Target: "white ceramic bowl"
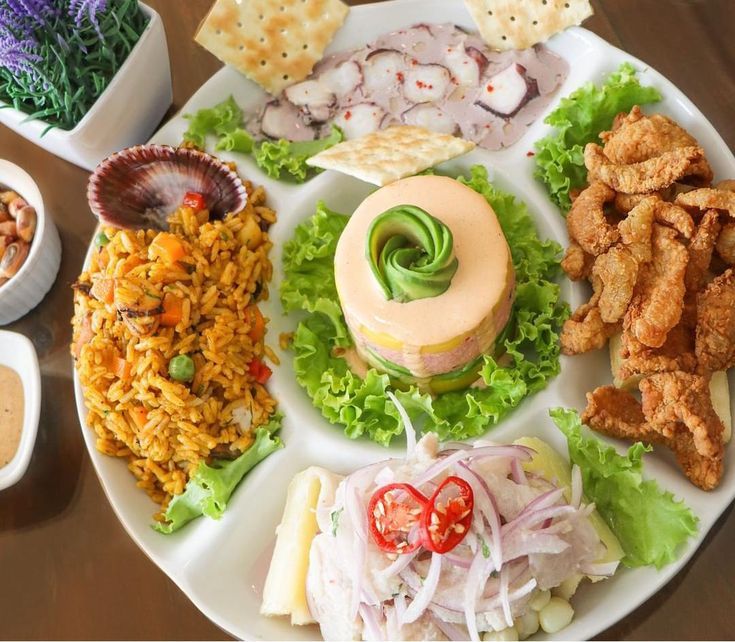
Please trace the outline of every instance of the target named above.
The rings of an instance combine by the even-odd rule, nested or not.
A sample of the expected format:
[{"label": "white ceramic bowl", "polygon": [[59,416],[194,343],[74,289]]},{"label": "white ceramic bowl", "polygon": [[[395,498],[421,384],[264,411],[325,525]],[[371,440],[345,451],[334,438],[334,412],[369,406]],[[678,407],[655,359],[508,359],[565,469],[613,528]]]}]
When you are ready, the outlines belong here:
[{"label": "white ceramic bowl", "polygon": [[103,93],[73,130],[52,129],[41,137],[48,124],[40,120],[25,121],[28,115],[13,108],[0,108],[0,122],[12,129],[25,138],[52,153],[90,171],[103,159],[117,150],[147,141],[160,123],[173,99],[168,51],[163,23],[158,13],[141,3],[142,10],[149,17],[149,22],[135,47]]},{"label": "white ceramic bowl", "polygon": [[0,188],[8,188],[14,190],[36,209],[38,219],[37,226],[28,257],[18,273],[0,288],[0,326],[8,324],[23,316],[39,304],[51,287],[59,270],[61,255],[61,245],[58,233],[51,217],[46,214],[42,196],[38,187],[30,175],[17,165],[0,159]]},{"label": "white ceramic bowl", "polygon": [[0,365],[8,367],[17,372],[22,382],[24,394],[24,410],[22,431],[18,448],[12,460],[6,465],[0,468],[0,491],[16,483],[24,474],[29,464],[36,438],[40,414],[41,394],[41,379],[37,355],[33,345],[26,337],[17,333],[0,330]]}]

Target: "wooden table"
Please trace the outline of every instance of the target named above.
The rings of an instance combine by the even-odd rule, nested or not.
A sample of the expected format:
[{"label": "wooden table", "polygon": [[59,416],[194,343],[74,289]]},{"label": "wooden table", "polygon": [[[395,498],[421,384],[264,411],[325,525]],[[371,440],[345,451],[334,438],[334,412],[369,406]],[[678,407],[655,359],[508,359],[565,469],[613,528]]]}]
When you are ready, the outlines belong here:
[{"label": "wooden table", "polygon": [[[43,408],[35,452],[26,476],[16,486],[0,493],[0,639],[227,639],[227,635],[207,620],[126,535],[104,496],[84,448],[73,399],[69,350],[72,303],[70,285],[78,275],[95,223],[85,201],[86,172],[47,153],[0,126],[0,155],[26,168],[37,181],[60,232],[64,251],[60,274],[51,292],[37,309],[7,329],[19,331],[33,340],[41,361],[43,377]],[[735,144],[735,6],[732,0],[600,0],[595,2],[596,15],[585,25],[615,45],[646,61],[674,82],[700,107],[731,147]],[[709,536],[701,550],[674,581],[626,619],[600,636],[604,639],[732,639],[735,520],[731,506]],[[172,64],[175,108],[180,108],[190,96],[219,66],[219,62],[192,42],[192,35],[212,0],[147,0],[164,18]]]}]

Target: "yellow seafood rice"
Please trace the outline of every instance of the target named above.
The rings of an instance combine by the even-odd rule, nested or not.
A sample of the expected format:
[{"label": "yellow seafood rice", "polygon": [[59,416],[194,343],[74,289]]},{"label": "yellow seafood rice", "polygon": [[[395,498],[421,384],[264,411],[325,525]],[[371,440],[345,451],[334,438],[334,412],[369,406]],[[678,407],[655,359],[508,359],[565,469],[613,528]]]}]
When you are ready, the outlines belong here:
[{"label": "yellow seafood rice", "polygon": [[[102,229],[104,245],[94,250],[89,266],[75,285],[72,349],[88,409],[88,424],[96,432],[98,450],[110,456],[125,458],[139,485],[162,507],[159,519],[173,496],[181,493],[200,462],[218,458],[235,458],[253,442],[254,429],[268,420],[276,405],[263,384],[270,372],[262,360],[273,353],[263,343],[265,321],[255,303],[266,296],[273,269],[268,257],[271,243],[265,230],[275,221],[275,213],[265,205],[265,191],[246,182],[248,197],[246,209],[220,220],[209,220],[209,213],[181,206],[169,219],[170,231]],[[169,373],[169,362],[178,355],[189,355],[195,368],[191,381],[176,381]]]}]

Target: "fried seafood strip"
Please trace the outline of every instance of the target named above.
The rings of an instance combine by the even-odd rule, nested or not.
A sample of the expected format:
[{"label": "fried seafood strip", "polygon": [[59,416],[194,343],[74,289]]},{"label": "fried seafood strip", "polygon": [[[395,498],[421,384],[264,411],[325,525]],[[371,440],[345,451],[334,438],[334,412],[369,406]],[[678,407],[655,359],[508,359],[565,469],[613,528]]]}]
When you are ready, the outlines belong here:
[{"label": "fried seafood strip", "polygon": [[667,187],[685,176],[689,176],[697,169],[697,165],[704,157],[703,149],[695,146],[680,147],[644,161],[630,164],[616,164],[609,161],[602,148],[594,143],[590,143],[585,146],[584,155],[585,163],[590,177],[603,182],[615,191],[630,194],[650,193]]},{"label": "fried seafood strip", "polygon": [[723,453],[723,438],[724,426],[714,410],[711,399],[708,377],[676,371],[651,375],[640,382],[643,413],[649,425],[670,440],[676,437],[678,421],[683,423],[692,435],[696,452],[706,458],[721,458]]},{"label": "fried seafood strip", "polygon": [[672,203],[665,201],[658,201],[655,205],[654,212],[655,220],[659,223],[665,224],[674,229],[682,236],[687,239],[691,238],[695,230],[695,224],[690,214],[682,208]]},{"label": "fried seafood strip", "polygon": [[615,323],[622,319],[627,309],[632,297],[638,274],[638,263],[629,250],[622,246],[616,244],[608,252],[597,257],[592,269],[592,281],[594,289],[599,295],[598,304],[601,319],[606,323]]},{"label": "fried seafood strip", "polygon": [[570,239],[574,241],[586,252],[592,255],[597,256],[607,251],[619,238],[619,234],[616,228],[607,222],[604,211],[604,205],[613,200],[615,193],[606,184],[599,182],[593,182],[588,188],[581,192],[574,202],[567,216],[567,227]]},{"label": "fried seafood strip", "polygon": [[735,365],[735,274],[731,268],[708,284],[706,288],[697,295],[697,319],[695,345],[695,352],[702,372],[712,372],[729,368]]},{"label": "fried seafood strip", "polygon": [[561,261],[561,266],[564,271],[571,280],[577,281],[589,278],[594,263],[595,257],[585,252],[575,241],[571,241]]},{"label": "fried seafood strip", "polygon": [[[638,106],[634,106],[629,114],[618,122],[618,128],[600,135],[601,139],[605,142],[604,151],[608,159],[615,164],[630,164],[645,161],[670,151],[684,147],[698,147],[698,141],[683,128],[671,119],[660,114],[649,116],[643,115]],[[700,177],[703,183],[709,184],[714,176],[706,159],[703,157],[692,173]]]},{"label": "fried seafood strip", "polygon": [[575,355],[604,347],[610,337],[617,333],[621,327],[619,323],[612,324],[606,323],[602,320],[599,308],[596,303],[596,294],[591,301],[579,307],[563,325],[560,340],[562,353],[566,355]]},{"label": "fried seafood strip", "polygon": [[632,377],[646,376],[655,373],[676,371],[693,372],[697,369],[697,361],[694,350],[694,343],[693,324],[688,323],[682,317],[682,321],[670,330],[663,345],[658,348],[651,348],[641,343],[629,332],[624,330],[621,340],[621,362],[618,375],[621,380],[625,381]]},{"label": "fried seafood strip", "polygon": [[719,190],[723,190],[735,192],[735,179],[726,179],[719,182],[714,187]]},{"label": "fried seafood strip", "polygon": [[[710,210],[705,213],[696,229],[688,247],[689,259],[685,275],[685,287],[688,292],[698,292],[706,283],[712,258],[713,249],[722,237],[718,215],[715,210]],[[735,225],[733,231],[735,232]]]},{"label": "fried seafood strip", "polygon": [[731,265],[735,264],[735,222],[726,222],[722,227],[717,238],[715,246],[718,254],[727,264]]},{"label": "fried seafood strip", "polygon": [[692,435],[684,424],[677,423],[671,438],[666,439],[663,443],[673,451],[679,464],[690,481],[701,489],[707,491],[712,490],[718,486],[723,474],[723,454],[713,457],[705,457],[698,452]]},{"label": "fried seafood strip", "polygon": [[735,217],[735,192],[728,189],[702,188],[678,194],[675,199],[675,203],[682,206],[696,208],[702,210],[712,209],[726,211],[728,212],[730,216]]},{"label": "fried seafood strip", "polygon": [[669,228],[654,223],[652,237],[652,260],[641,267],[633,298],[625,317],[625,325],[639,341],[647,346],[657,348],[663,345],[670,330],[678,324],[682,313],[685,292],[684,277],[688,260],[688,252],[684,245],[676,239],[676,233]]},{"label": "fried seafood strip", "polygon": [[659,439],[659,435],[645,425],[645,419],[640,402],[630,393],[614,386],[609,385],[596,388],[593,392],[586,393],[587,405],[581,417],[584,423],[595,430],[613,438],[654,442]]},{"label": "fried seafood strip", "polygon": [[651,196],[643,199],[630,211],[626,219],[621,222],[618,226],[622,241],[639,264],[645,263],[651,260],[652,252],[651,246],[653,225],[655,213],[656,197]]},{"label": "fried seafood strip", "polygon": [[583,422],[598,432],[613,438],[663,445],[672,450],[680,466],[689,480],[703,490],[711,490],[719,484],[723,471],[723,457],[705,457],[697,452],[692,435],[683,424],[677,422],[672,430],[671,437],[667,437],[651,428],[646,422],[641,405],[630,393],[611,386],[603,386],[587,394],[587,406],[582,416]]}]

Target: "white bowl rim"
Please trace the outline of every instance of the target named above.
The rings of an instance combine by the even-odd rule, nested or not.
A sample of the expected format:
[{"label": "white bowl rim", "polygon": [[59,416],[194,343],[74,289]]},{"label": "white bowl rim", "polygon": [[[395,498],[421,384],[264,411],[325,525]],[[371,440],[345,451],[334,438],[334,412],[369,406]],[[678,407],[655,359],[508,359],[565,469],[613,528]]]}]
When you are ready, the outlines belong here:
[{"label": "white bowl rim", "polygon": [[[26,170],[12,162],[4,159],[0,159],[0,187],[16,191],[18,195],[35,208],[37,216],[37,227],[30,246],[29,254],[21,268],[7,283],[0,287],[0,302],[11,292],[19,287],[34,261],[44,243],[42,241],[47,223],[47,218],[43,198],[37,183]],[[19,189],[13,184],[18,178],[23,181],[27,181],[31,189],[29,194],[27,190]],[[8,181],[5,176],[12,176],[14,172],[17,176]]]},{"label": "white bowl rim", "polygon": [[20,369],[12,368],[21,379],[24,393],[24,409],[23,422],[20,440],[16,453],[9,463],[0,468],[0,491],[13,485],[20,480],[27,470],[35,444],[40,416],[41,404],[41,380],[40,369],[37,355],[34,345],[28,338],[21,334],[0,329],[0,365],[9,366],[9,359],[2,355],[22,353],[24,360],[24,367]]},{"label": "white bowl rim", "polygon": [[[112,93],[114,87],[119,81],[119,77],[125,73],[141,43],[150,36],[154,23],[161,22],[160,15],[152,8],[139,0],[138,5],[149,20],[135,45],[126,58],[122,65],[114,75],[105,89],[90,107],[83,117],[72,130],[66,129],[56,126],[52,126],[53,130],[60,135],[71,138],[83,131],[96,110],[97,106],[107,99],[108,94]],[[52,125],[41,118],[28,118],[29,115],[7,103],[0,101],[0,109],[8,110],[24,117],[18,124],[27,125],[34,123],[36,127],[47,127]]]}]

